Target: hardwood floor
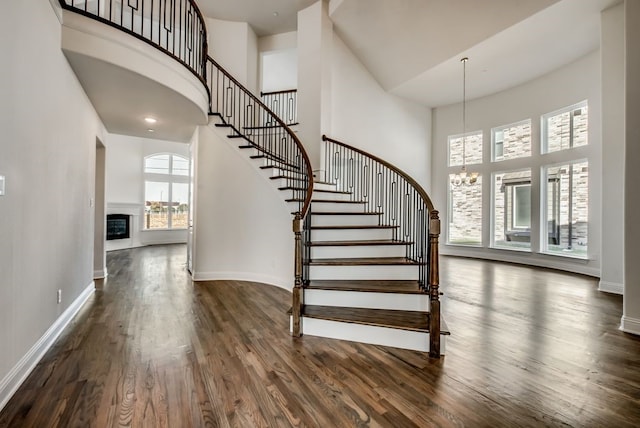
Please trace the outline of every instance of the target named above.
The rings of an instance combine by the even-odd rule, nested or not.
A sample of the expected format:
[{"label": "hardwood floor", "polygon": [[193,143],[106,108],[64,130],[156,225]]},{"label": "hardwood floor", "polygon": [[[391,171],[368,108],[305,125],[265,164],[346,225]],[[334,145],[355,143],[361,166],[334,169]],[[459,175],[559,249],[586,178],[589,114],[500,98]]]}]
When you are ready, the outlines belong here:
[{"label": "hardwood floor", "polygon": [[428,427],[432,426],[507,427],[573,426],[578,427],[636,427],[640,425],[640,339],[618,331],[622,298],[596,292],[597,281],[592,278],[498,263],[442,257],[443,312],[451,332],[445,357],[435,361],[418,352],[311,337],[291,338],[288,333],[289,292],[256,283],[225,281],[192,284],[185,269],[185,246],[177,245],[117,251],[108,254],[108,270],[111,274],[0,414],[0,427],[254,427],[308,426],[313,427]]}]

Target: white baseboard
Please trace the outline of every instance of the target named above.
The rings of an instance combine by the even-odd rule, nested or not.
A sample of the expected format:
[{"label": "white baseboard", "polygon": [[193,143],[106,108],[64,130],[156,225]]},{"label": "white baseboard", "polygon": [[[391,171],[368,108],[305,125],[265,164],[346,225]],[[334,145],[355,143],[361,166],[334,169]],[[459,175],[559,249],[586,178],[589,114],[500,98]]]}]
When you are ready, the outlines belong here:
[{"label": "white baseboard", "polygon": [[636,335],[640,335],[640,319],[631,318],[629,317],[623,316],[621,320],[620,330],[625,331],[623,332],[630,333]]},{"label": "white baseboard", "polygon": [[605,281],[600,280],[599,284],[598,291],[610,293],[614,294],[623,295],[624,293],[624,285],[621,283],[617,283]]},{"label": "white baseboard", "polygon": [[193,281],[204,281],[227,280],[245,281],[262,283],[272,285],[286,290],[291,291],[293,287],[293,276],[290,278],[282,278],[263,274],[248,272],[193,272],[192,277]]},{"label": "white baseboard", "polygon": [[0,382],[0,410],[2,410],[7,403],[49,349],[96,289],[93,280],[66,310],[60,316],[44,334]]}]

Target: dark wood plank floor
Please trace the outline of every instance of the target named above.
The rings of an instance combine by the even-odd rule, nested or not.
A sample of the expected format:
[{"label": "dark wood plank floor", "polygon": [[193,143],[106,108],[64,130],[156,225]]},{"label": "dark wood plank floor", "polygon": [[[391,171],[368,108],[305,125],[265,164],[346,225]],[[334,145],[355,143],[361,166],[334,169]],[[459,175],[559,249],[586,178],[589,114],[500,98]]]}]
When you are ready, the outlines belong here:
[{"label": "dark wood plank floor", "polygon": [[564,426],[587,427],[640,427],[640,339],[618,331],[622,298],[597,292],[595,279],[549,271],[466,259],[442,258],[443,307],[451,332],[446,357],[433,361],[422,353],[311,337],[292,339],[288,334],[290,295],[284,290],[253,283],[226,281],[192,284],[185,270],[185,246],[177,245],[118,251],[108,254],[109,277],[0,414],[0,427],[255,427],[349,427],[354,426],[403,427],[517,427]]}]

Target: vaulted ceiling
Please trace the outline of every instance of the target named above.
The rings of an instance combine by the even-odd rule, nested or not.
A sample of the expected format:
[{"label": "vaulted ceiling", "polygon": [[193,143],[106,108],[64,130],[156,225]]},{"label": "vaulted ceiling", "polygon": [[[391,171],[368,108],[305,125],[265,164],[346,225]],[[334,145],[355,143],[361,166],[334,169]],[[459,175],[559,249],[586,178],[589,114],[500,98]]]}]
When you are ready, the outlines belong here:
[{"label": "vaulted ceiling", "polygon": [[[462,67],[459,59],[468,55],[467,75],[469,99],[509,88],[549,72],[598,48],[600,35],[600,12],[622,0],[330,0],[329,8],[335,31],[386,90],[429,106],[449,104],[460,100]],[[197,0],[204,14],[216,18],[249,22],[259,36],[295,30],[297,11],[313,4],[315,0]]]}]

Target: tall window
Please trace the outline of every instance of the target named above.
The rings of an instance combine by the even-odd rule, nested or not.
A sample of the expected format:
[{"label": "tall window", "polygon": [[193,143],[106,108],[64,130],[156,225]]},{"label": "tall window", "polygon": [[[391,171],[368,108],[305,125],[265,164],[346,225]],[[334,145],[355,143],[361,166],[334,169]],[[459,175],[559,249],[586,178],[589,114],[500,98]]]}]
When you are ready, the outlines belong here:
[{"label": "tall window", "polygon": [[559,165],[544,167],[543,175],[546,179],[545,204],[546,233],[549,237],[543,248],[549,253],[567,255],[583,258],[587,258],[588,236],[588,161],[582,160]]},{"label": "tall window", "polygon": [[155,154],[145,158],[144,164],[145,186],[145,210],[144,229],[150,230],[157,229],[165,229],[186,228],[188,219],[189,167],[189,159],[175,154]]},{"label": "tall window", "polygon": [[464,139],[462,135],[450,136],[448,140],[449,166],[449,196],[448,243],[462,245],[480,245],[482,241],[482,176],[478,176],[477,181],[471,184],[461,183],[455,179],[455,174],[460,172],[460,167],[464,165],[470,165],[482,163],[483,136],[481,131],[467,134]]},{"label": "tall window", "polygon": [[493,226],[493,246],[498,247],[524,249],[530,249],[531,233],[531,169],[493,174],[493,210],[492,214]]},{"label": "tall window", "polygon": [[544,187],[543,227],[548,237],[543,243],[542,251],[549,253],[582,258],[588,258],[588,160],[579,158],[574,149],[588,144],[588,107],[586,101],[542,116],[543,138],[543,152],[548,153],[555,152],[555,160],[564,159],[559,163],[542,167]]}]

